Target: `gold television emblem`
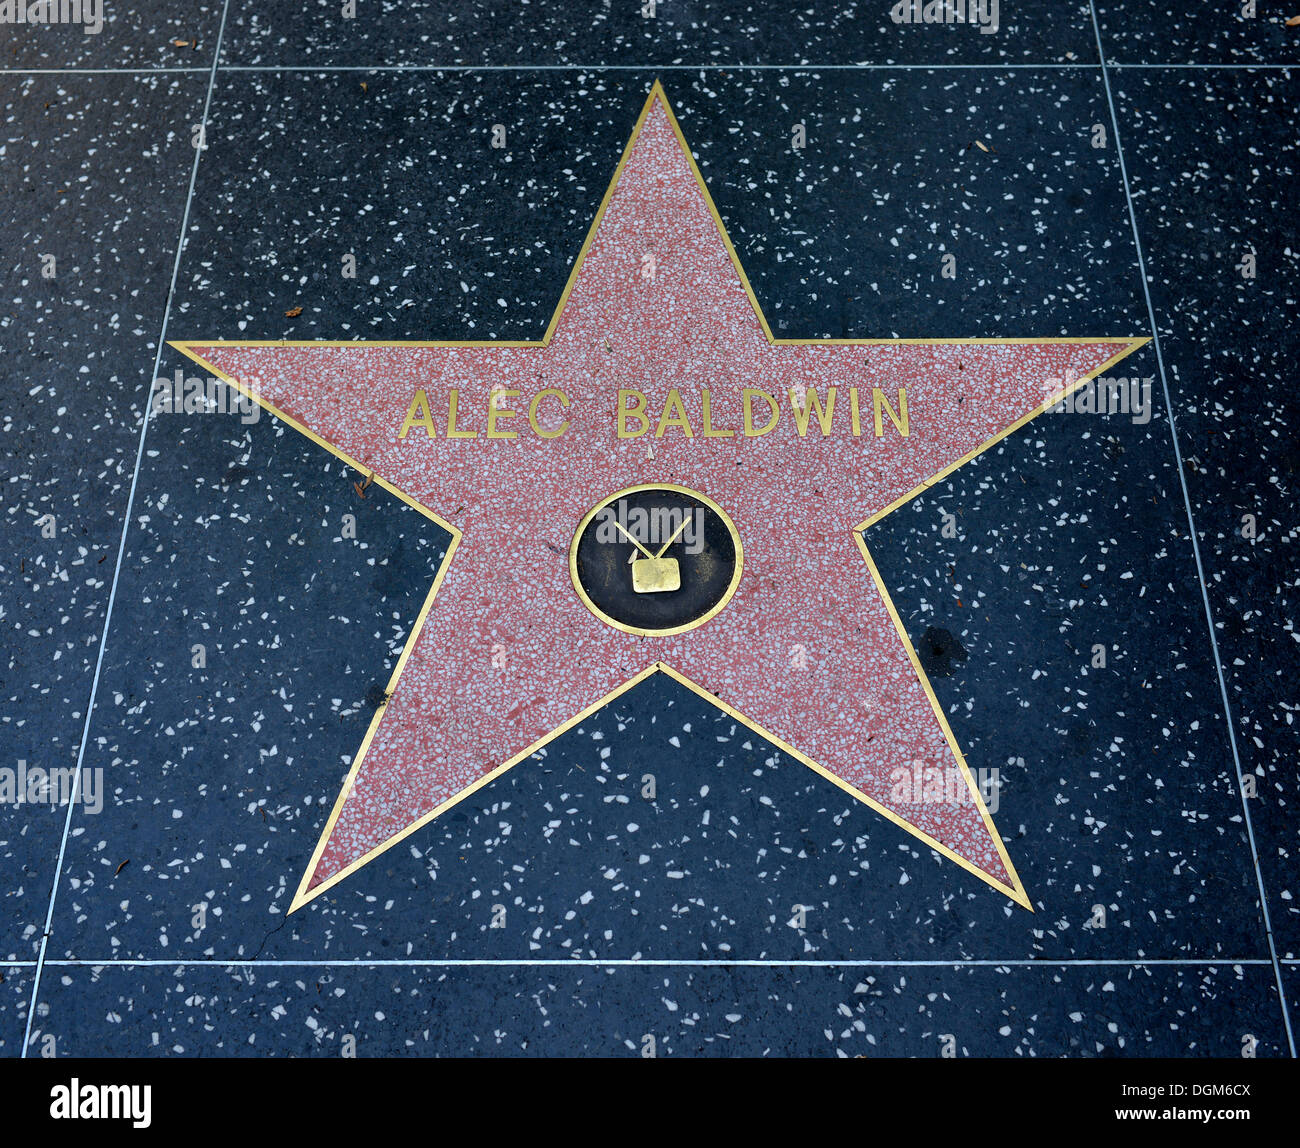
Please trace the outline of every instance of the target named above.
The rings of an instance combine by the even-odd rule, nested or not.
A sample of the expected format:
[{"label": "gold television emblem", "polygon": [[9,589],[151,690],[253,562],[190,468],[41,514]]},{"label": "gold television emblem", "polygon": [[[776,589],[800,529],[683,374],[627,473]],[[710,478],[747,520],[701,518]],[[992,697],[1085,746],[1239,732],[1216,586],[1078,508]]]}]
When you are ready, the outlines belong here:
[{"label": "gold television emblem", "polygon": [[674,591],[680,589],[681,583],[678,559],[653,556],[635,559],[631,563],[634,592],[641,594]]}]

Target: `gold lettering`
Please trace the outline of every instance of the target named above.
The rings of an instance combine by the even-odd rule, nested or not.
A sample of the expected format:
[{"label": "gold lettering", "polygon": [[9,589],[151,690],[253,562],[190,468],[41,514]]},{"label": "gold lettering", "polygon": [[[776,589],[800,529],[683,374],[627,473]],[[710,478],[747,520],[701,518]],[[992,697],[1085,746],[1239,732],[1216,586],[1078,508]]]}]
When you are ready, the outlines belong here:
[{"label": "gold lettering", "polygon": [[496,400],[503,401],[507,399],[519,396],[520,392],[516,390],[502,390],[494,391],[489,399],[487,415],[487,437],[491,439],[512,439],[518,437],[518,432],[511,430],[497,430],[496,425],[497,421],[516,417],[518,412],[498,407]]},{"label": "gold lettering", "polygon": [[528,412],[528,417],[531,428],[538,436],[548,439],[558,438],[566,432],[570,425],[569,420],[565,420],[558,429],[552,431],[544,430],[537,422],[537,409],[542,399],[548,396],[555,396],[566,410],[571,406],[570,400],[564,392],[553,388],[548,388],[539,392],[531,401]]},{"label": "gold lettering", "polygon": [[710,393],[708,389],[702,389],[701,394],[701,400],[704,438],[723,437],[734,437],[734,431],[727,429],[713,429],[711,419],[711,404]]},{"label": "gold lettering", "polygon": [[[665,430],[668,426],[676,426],[683,430],[687,437],[693,437],[693,431],[690,426],[681,396],[677,388],[672,388],[655,432],[655,438],[662,438]],[[677,415],[670,418],[669,411],[676,409]]]},{"label": "gold lettering", "polygon": [[[743,405],[743,424],[745,437],[758,437],[770,432],[777,424],[779,417],[779,408],[775,399],[765,391],[749,388],[745,388],[742,393]],[[761,429],[755,429],[753,423],[752,401],[755,396],[760,397],[766,401],[770,410],[770,418],[767,424]]]},{"label": "gold lettering", "polygon": [[850,387],[851,405],[851,418],[852,434],[860,437],[861,429],[860,409],[859,402],[859,396],[857,386]]},{"label": "gold lettering", "polygon": [[459,394],[458,388],[450,391],[447,435],[448,439],[478,438],[478,432],[474,430],[462,430],[457,427]]},{"label": "gold lettering", "polygon": [[417,389],[399,433],[399,438],[404,440],[410,428],[415,425],[421,425],[425,427],[428,438],[436,438],[436,432],[425,389]]},{"label": "gold lettering", "polygon": [[824,412],[816,388],[808,388],[806,405],[800,406],[793,389],[789,392],[799,437],[805,437],[808,429],[811,414],[815,413],[824,438],[830,431],[837,391],[836,386],[830,386],[828,393],[827,404]]},{"label": "gold lettering", "polygon": [[[643,392],[635,389],[619,389],[618,394],[617,423],[617,437],[621,439],[639,437],[649,430],[649,420],[646,414],[646,397]],[[635,418],[641,423],[640,429],[635,431],[625,431],[625,420],[630,417]],[[636,396],[635,406],[629,408],[624,405],[627,396]]]},{"label": "gold lettering", "polygon": [[889,413],[890,418],[903,437],[909,437],[908,407],[905,388],[898,388],[899,411],[897,415],[888,402],[880,388],[873,388],[874,420],[876,438],[883,437],[883,427],[882,408]]}]

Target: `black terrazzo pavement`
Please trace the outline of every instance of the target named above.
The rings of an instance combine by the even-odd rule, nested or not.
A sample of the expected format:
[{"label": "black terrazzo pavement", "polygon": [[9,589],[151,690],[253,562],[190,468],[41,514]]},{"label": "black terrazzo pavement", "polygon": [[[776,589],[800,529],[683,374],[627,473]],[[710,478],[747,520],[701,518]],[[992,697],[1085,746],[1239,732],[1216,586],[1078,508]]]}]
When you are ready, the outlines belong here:
[{"label": "black terrazzo pavement", "polygon": [[[1300,245],[1291,219],[1300,196],[1299,145],[1289,123],[1300,89],[1294,73],[1223,70],[1204,76],[1179,73],[1124,73],[1116,89],[1117,104],[1134,124],[1132,160],[1134,201],[1143,233],[1151,236],[1148,267],[1181,435],[1188,484],[1242,766],[1258,782],[1254,830],[1280,955],[1300,958],[1300,694],[1295,684],[1300,673],[1300,517],[1295,502],[1300,470],[1300,432],[1294,411],[1300,336],[1293,321],[1300,291]],[[1248,252],[1256,257],[1256,278],[1244,279],[1239,265]]]},{"label": "black terrazzo pavement", "polygon": [[[166,301],[193,153],[184,123],[200,118],[206,82],[190,75],[0,75],[6,210],[0,226],[4,281],[0,383],[9,400],[0,427],[6,465],[0,514],[0,602],[4,639],[0,652],[0,731],[5,767],[75,768],[117,556],[163,306]],[[36,958],[64,819],[58,808],[0,802],[0,858],[6,875],[0,905],[0,958]],[[41,276],[45,256],[53,256],[54,279]],[[45,515],[53,515],[53,537],[46,537]]]},{"label": "black terrazzo pavement", "polygon": [[[83,0],[89,16],[82,24],[10,24],[3,27],[4,38],[0,56],[0,67],[21,72],[28,69],[157,69],[210,71],[223,9],[222,0],[133,0],[129,5],[108,0]],[[103,17],[99,32],[85,30],[96,25],[96,14]]]},{"label": "black terrazzo pavement", "polygon": [[[94,681],[85,768],[105,771],[103,812],[54,808],[0,806],[1,958],[0,1051],[19,1054],[35,989],[28,1054],[90,1055],[337,1055],[345,1033],[367,1054],[639,1055],[648,1034],[661,1055],[939,1055],[946,1035],[969,1056],[1223,1056],[1292,1054],[1278,979],[1295,1009],[1297,807],[1294,434],[1290,392],[1296,287],[1294,80],[1287,64],[1300,31],[1209,17],[1199,40],[1155,7],[1097,9],[1108,61],[1229,66],[1107,69],[1185,466],[1178,468],[1155,346],[1132,354],[1121,370],[1154,381],[1152,417],[1047,414],[870,530],[870,546],[912,638],[945,634],[932,682],[972,767],[1002,771],[997,824],[1038,911],[1023,911],[671,681],[651,678],[289,918],[289,900],[445,548],[438,528],[376,487],[361,500],[339,461],[268,417],[155,415],[135,456],[184,210],[189,221],[165,338],[536,338],[544,328],[651,82],[661,78],[768,318],[783,337],[1146,335],[1151,327],[1090,7],[1003,4],[1003,29],[894,27],[885,4],[771,14],[740,5],[662,5],[658,23],[550,4],[509,20],[492,5],[403,6],[401,17],[340,22],[330,5],[239,5],[228,11],[193,197],[187,191],[222,11],[145,5],[95,38],[69,28],[26,29],[7,43],[7,68],[171,67],[175,28],[193,25],[184,74],[3,74],[5,199],[1,379],[10,398],[0,560],[0,763],[75,764]],[[1242,768],[1257,775],[1259,794],[1244,807],[1183,497],[1187,483]],[[58,246],[59,278],[41,281],[38,255]],[[507,124],[509,148],[486,147],[491,124]],[[1234,269],[1245,248],[1258,255],[1254,281]],[[97,679],[100,636],[114,583],[112,619]],[[194,365],[165,348],[160,374]],[[358,255],[357,280],[337,274],[345,253]],[[793,123],[806,124],[808,147],[789,149]],[[957,280],[938,276],[946,252],[958,256]],[[657,800],[638,793],[645,771],[657,774]],[[34,524],[54,512],[55,540]]]},{"label": "black terrazzo pavement", "polygon": [[47,965],[42,994],[52,1013],[94,1010],[95,1043],[80,1050],[115,1056],[341,1056],[345,1037],[354,1037],[357,1056],[456,1055],[572,1056],[577,1038],[587,1055],[641,1056],[651,1038],[658,1056],[938,1056],[950,1039],[956,1056],[1152,1056],[1176,1044],[1187,1057],[1239,1057],[1247,1039],[1259,1057],[1286,1054],[1269,968],[1246,966],[1084,968],[728,969],[637,968],[419,969],[396,967],[67,967]]},{"label": "black terrazzo pavement", "polygon": [[0,1050],[6,1057],[18,1057],[21,1053],[26,1030],[26,1022],[34,978],[34,970],[0,965]]},{"label": "black terrazzo pavement", "polygon": [[1096,52],[1089,7],[1075,3],[1061,6],[1000,4],[997,33],[982,33],[977,25],[919,26],[891,22],[892,1],[866,5],[820,0],[787,7],[755,3],[734,4],[659,2],[652,20],[641,15],[647,0],[574,5],[523,0],[517,5],[465,2],[407,4],[386,19],[342,18],[340,4],[325,0],[290,6],[270,0],[255,0],[229,12],[226,63],[245,66],[458,66],[483,67],[682,66],[920,64],[1083,62]]}]

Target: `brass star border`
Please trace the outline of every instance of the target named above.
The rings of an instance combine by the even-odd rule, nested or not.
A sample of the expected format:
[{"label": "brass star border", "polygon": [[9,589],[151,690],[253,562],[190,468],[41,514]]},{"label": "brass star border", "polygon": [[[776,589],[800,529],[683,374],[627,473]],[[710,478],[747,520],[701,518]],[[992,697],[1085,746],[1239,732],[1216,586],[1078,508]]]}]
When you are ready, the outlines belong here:
[{"label": "brass star border", "polygon": [[667,664],[656,661],[395,834],[311,889],[309,884],[387,708],[382,704],[376,711],[293,898],[289,913],[296,911],[657,672],[667,675],[873,810],[1032,913],[1033,906],[1011,860],[861,532],[998,443],[1151,340],[1147,337],[1113,338],[780,339],[773,334],[659,80],[654,81],[541,340],[477,340],[455,341],[389,340],[168,340],[171,346],[342,461],[449,533],[448,548],[386,686],[387,696],[392,696],[462,538],[460,529],[195,352],[195,347],[435,347],[458,348],[511,347],[539,348],[549,346],[618,182],[656,100],[661,101],[669,122],[720,235],[729,258],[770,345],[807,346],[1078,344],[1118,344],[1118,352],[1093,370],[1062,387],[1046,401],[853,528],[855,540],[940,727],[1012,883],[1009,888],[953,850],[832,773],[792,745]]}]

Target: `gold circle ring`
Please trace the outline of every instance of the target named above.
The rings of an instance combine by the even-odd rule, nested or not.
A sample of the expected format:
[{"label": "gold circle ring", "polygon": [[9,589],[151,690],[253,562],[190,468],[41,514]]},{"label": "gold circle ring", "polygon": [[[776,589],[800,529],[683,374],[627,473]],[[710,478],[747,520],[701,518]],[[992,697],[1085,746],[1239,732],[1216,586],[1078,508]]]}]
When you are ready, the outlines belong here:
[{"label": "gold circle ring", "polygon": [[[579,523],[570,546],[569,566],[572,583],[581,601],[593,615],[612,627],[624,632],[644,636],[668,636],[686,632],[696,628],[713,618],[726,606],[736,592],[743,568],[743,547],[737,530],[731,518],[716,502],[699,492],[681,485],[665,483],[651,483],[632,486],[612,493],[593,507]],[[674,491],[697,500],[715,513],[725,526],[732,540],[735,553],[735,568],[731,579],[723,595],[712,607],[699,617],[683,625],[661,629],[648,629],[630,626],[611,617],[595,605],[582,586],[577,569],[577,555],[578,545],[588,526],[597,514],[619,498],[638,492],[656,490]]]}]

